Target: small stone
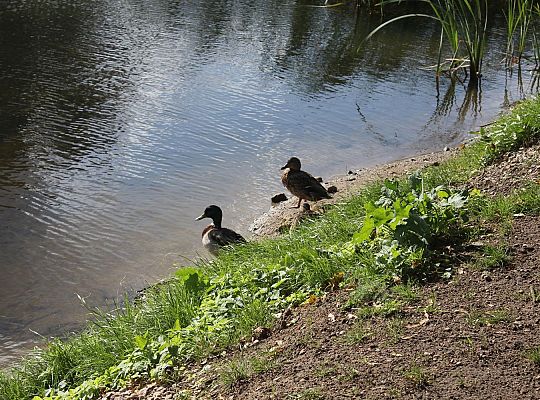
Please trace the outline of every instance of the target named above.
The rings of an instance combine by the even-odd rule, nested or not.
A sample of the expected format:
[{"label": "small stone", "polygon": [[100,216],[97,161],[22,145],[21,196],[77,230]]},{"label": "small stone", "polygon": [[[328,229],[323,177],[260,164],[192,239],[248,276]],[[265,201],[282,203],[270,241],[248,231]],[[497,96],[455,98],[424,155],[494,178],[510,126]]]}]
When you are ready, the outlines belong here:
[{"label": "small stone", "polygon": [[446,147],[445,145],[444,150],[446,152],[450,151],[450,149],[447,145]]},{"label": "small stone", "polygon": [[318,182],[322,182],[323,180],[323,178],[321,177],[315,177],[315,178]]},{"label": "small stone", "polygon": [[287,199],[286,195],[283,193],[281,193],[276,195],[271,198],[272,204],[277,204],[281,202],[286,201]]},{"label": "small stone", "polygon": [[253,330],[252,339],[253,341],[258,340],[262,340],[267,338],[271,335],[271,331],[269,328],[265,327],[258,327]]},{"label": "small stone", "polygon": [[331,186],[327,188],[327,192],[331,194],[336,193],[338,190],[336,186],[334,185]]}]

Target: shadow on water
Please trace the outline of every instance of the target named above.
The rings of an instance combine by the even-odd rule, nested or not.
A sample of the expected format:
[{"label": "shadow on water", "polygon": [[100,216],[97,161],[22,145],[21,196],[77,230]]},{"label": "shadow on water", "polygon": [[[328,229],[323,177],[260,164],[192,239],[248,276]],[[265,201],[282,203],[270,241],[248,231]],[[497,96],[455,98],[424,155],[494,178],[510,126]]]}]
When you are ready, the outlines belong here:
[{"label": "shadow on water", "polygon": [[468,91],[459,82],[441,79],[440,97],[436,94],[434,72],[419,68],[432,64],[437,54],[439,34],[436,23],[412,21],[397,22],[361,47],[364,36],[380,22],[380,14],[356,8],[353,2],[329,9],[312,7],[312,2],[288,0],[260,2],[203,0],[190,5],[183,1],[110,1],[30,2],[19,0],[0,10],[0,299],[0,364],[7,362],[36,339],[31,330],[46,336],[77,328],[87,315],[76,294],[85,298],[89,306],[106,304],[127,290],[135,290],[168,274],[175,264],[200,254],[200,225],[192,220],[210,203],[222,204],[227,224],[243,233],[254,217],[268,208],[267,199],[281,189],[278,168],[292,155],[298,155],[313,174],[326,176],[346,172],[349,167],[363,167],[457,143],[467,131],[490,120],[505,105],[527,94],[514,88],[514,77],[505,77],[498,69],[496,50],[485,63],[491,66],[477,91]]}]

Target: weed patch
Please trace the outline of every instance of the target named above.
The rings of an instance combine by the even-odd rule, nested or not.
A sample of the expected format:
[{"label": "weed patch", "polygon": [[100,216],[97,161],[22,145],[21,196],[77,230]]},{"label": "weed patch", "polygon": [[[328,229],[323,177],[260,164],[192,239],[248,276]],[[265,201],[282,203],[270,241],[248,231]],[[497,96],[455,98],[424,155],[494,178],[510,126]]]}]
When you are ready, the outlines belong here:
[{"label": "weed patch", "polygon": [[429,375],[423,367],[416,364],[412,364],[409,368],[403,371],[403,376],[409,381],[417,388],[424,388],[430,384],[430,379]]},{"label": "weed patch", "polygon": [[287,395],[286,399],[291,400],[323,400],[325,397],[322,392],[321,389],[317,388],[312,388],[308,389]]},{"label": "weed patch", "polygon": [[475,310],[468,313],[466,319],[469,324],[475,326],[487,326],[497,324],[503,322],[509,322],[513,319],[511,315],[507,310],[478,311]]},{"label": "weed patch", "polygon": [[230,387],[241,381],[249,378],[257,374],[265,372],[270,370],[276,366],[276,363],[271,354],[263,354],[257,357],[251,357],[247,358],[241,356],[232,360],[222,367],[219,373],[222,384],[227,387]]},{"label": "weed patch", "polygon": [[526,357],[538,367],[540,367],[540,346],[537,347],[530,350],[526,353]]},{"label": "weed patch", "polygon": [[368,340],[373,334],[365,325],[364,321],[360,320],[361,321],[357,321],[345,335],[344,338],[346,342],[350,344],[357,345],[362,343]]},{"label": "weed patch", "polygon": [[509,262],[511,258],[508,253],[509,251],[507,244],[501,243],[503,244],[491,245],[486,245],[482,247],[482,248],[475,257],[473,261],[473,268],[484,270],[491,270],[503,267]]}]

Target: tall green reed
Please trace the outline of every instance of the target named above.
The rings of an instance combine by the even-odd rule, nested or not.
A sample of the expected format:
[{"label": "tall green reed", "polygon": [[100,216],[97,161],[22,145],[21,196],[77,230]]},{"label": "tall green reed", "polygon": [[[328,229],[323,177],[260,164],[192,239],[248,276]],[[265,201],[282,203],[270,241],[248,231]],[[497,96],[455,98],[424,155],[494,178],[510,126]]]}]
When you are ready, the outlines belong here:
[{"label": "tall green reed", "polygon": [[[470,75],[469,80],[469,85],[476,86],[481,75],[483,59],[485,54],[487,25],[488,21],[488,0],[418,0],[417,2],[428,4],[433,14],[411,13],[399,16],[383,23],[369,34],[366,39],[368,39],[385,26],[398,20],[414,17],[430,18],[438,21],[441,27],[441,38],[445,38],[453,53],[450,63],[449,70],[453,72],[463,69],[468,69]],[[403,0],[385,0],[380,3],[385,6],[392,4],[411,3],[411,1]],[[439,54],[437,69],[438,74],[442,68],[442,58]],[[441,39],[439,53],[440,55],[444,44]]]},{"label": "tall green reed", "polygon": [[[540,72],[540,41],[535,31],[534,30],[532,34],[533,42],[533,51],[535,64],[535,68],[536,72]],[[534,13],[535,18],[540,18],[540,4],[536,4],[534,7],[533,15]]]},{"label": "tall green reed", "polygon": [[[506,22],[507,38],[506,61],[507,67],[512,67],[514,64],[521,65],[521,60],[527,43],[531,22],[535,13],[538,14],[539,6],[534,4],[534,0],[507,0],[507,9],[505,13]],[[537,43],[533,31],[533,50],[538,51]]]}]

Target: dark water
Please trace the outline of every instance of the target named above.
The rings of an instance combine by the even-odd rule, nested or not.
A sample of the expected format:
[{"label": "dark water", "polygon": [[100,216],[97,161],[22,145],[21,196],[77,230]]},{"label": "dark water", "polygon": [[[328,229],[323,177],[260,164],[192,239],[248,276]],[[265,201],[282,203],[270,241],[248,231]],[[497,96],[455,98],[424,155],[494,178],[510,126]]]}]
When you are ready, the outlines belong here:
[{"label": "dark water", "polygon": [[435,64],[438,39],[438,28],[427,21],[411,21],[388,27],[358,52],[359,41],[377,24],[377,17],[356,16],[353,7],[312,8],[295,1],[146,1],[140,0],[0,1],[0,364],[6,364],[40,338],[75,329],[87,315],[77,296],[85,298],[90,305],[99,305],[167,275],[177,264],[202,253],[199,234],[204,224],[193,221],[209,203],[222,205],[225,224],[245,234],[252,219],[269,207],[269,197],[280,190],[279,168],[290,155],[298,155],[311,173],[327,176],[458,143],[465,133],[492,119],[508,103],[528,94],[528,75],[521,90],[515,76],[508,78],[499,62],[505,41],[495,28],[481,93],[467,97],[463,86],[443,80],[439,94],[435,89],[433,73],[419,67]]}]

